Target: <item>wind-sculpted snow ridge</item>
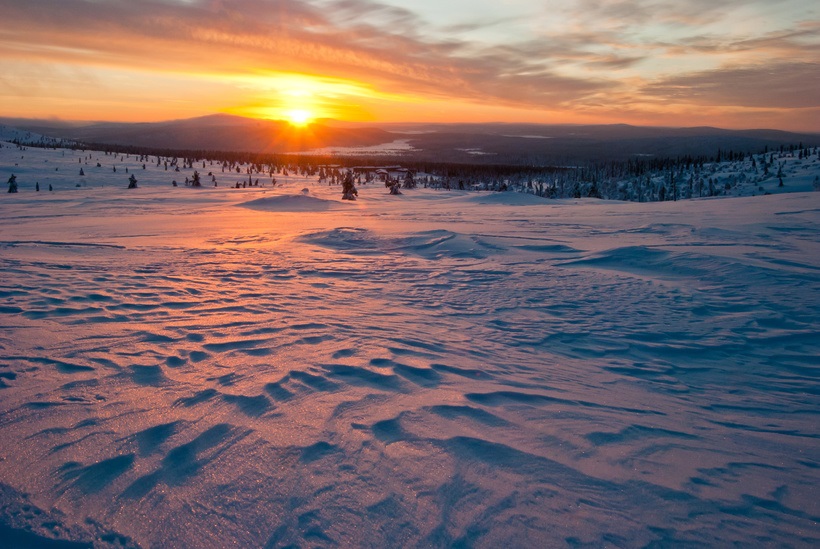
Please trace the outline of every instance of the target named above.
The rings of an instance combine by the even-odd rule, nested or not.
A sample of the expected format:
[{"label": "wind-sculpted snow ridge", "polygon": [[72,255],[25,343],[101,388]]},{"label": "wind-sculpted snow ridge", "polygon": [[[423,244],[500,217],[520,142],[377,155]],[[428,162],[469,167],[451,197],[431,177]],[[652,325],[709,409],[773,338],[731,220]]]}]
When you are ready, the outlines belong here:
[{"label": "wind-sculpted snow ridge", "polygon": [[[157,184],[128,192],[121,186],[48,194],[2,195],[0,210],[0,539],[25,545],[63,547],[306,547],[819,546],[820,514],[816,487],[820,456],[820,386],[817,358],[820,354],[820,193],[656,204],[600,202],[478,203],[471,194],[414,189],[392,198],[383,186],[360,186],[357,203],[341,205],[339,188],[303,178],[281,178],[275,189],[175,189]],[[307,186],[310,208],[284,207]],[[260,198],[262,208],[235,207]]]},{"label": "wind-sculpted snow ridge", "polygon": [[315,212],[328,210],[343,204],[328,200],[318,198],[304,194],[292,194],[258,198],[239,205],[250,209],[275,212],[275,211],[288,212]]},{"label": "wind-sculpted snow ridge", "polygon": [[482,259],[493,254],[504,253],[506,249],[494,244],[490,240],[473,235],[465,235],[441,229],[426,231],[401,237],[384,239],[362,228],[338,228],[330,231],[321,231],[317,233],[304,235],[299,238],[300,242],[310,243],[349,254],[402,253],[431,259],[450,258],[463,258]]},{"label": "wind-sculpted snow ridge", "polygon": [[491,193],[479,193],[471,197],[469,201],[482,204],[498,204],[522,206],[537,205],[544,205],[546,198],[527,193],[511,192],[495,192]]}]

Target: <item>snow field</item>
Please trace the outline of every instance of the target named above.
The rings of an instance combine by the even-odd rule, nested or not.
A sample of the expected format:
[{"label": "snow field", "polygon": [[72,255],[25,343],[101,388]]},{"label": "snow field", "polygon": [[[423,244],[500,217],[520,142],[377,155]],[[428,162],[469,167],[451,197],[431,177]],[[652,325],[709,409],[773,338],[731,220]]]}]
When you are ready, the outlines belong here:
[{"label": "snow field", "polygon": [[[0,148],[0,169],[17,173],[21,193],[0,198],[0,438],[0,533],[25,542],[49,538],[114,546],[174,547],[399,546],[551,547],[556,546],[737,545],[815,546],[820,541],[817,475],[820,252],[820,193],[640,204],[587,200],[547,200],[529,195],[410,190],[392,197],[381,184],[360,186],[357,202],[341,202],[341,188],[301,176],[276,174],[277,187],[229,190],[218,166],[193,167],[217,175],[219,188],[171,188],[169,176],[181,183],[194,170],[169,171],[131,159],[96,152]],[[136,174],[140,188],[128,191],[125,167]],[[91,153],[84,186],[76,173]]]}]

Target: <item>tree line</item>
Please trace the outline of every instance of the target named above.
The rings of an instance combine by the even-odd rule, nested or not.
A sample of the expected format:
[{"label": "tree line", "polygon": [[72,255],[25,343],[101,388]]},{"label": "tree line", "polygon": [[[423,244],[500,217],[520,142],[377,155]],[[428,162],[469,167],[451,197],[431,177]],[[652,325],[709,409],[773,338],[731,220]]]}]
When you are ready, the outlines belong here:
[{"label": "tree line", "polygon": [[[820,159],[819,147],[804,147],[802,143],[753,152],[718,149],[712,156],[637,157],[626,160],[591,161],[571,166],[454,163],[412,159],[404,156],[340,156],[230,151],[161,149],[135,146],[66,142],[49,138],[27,141],[17,139],[13,143],[19,147],[64,148],[84,151],[91,150],[114,156],[135,155],[143,164],[151,162],[168,171],[173,170],[215,167],[222,172],[247,176],[249,186],[254,186],[253,176],[267,176],[275,185],[275,174],[315,176],[337,185],[345,179],[345,172],[361,166],[386,166],[398,164],[414,176],[413,186],[446,190],[501,191],[525,192],[548,198],[596,198],[631,201],[662,201],[717,196],[728,193],[738,185],[759,185],[760,192],[764,192],[764,183],[776,180],[779,186],[784,186],[784,158],[817,163]],[[208,174],[215,185],[216,177],[212,169]],[[202,185],[197,177],[192,186]]]}]

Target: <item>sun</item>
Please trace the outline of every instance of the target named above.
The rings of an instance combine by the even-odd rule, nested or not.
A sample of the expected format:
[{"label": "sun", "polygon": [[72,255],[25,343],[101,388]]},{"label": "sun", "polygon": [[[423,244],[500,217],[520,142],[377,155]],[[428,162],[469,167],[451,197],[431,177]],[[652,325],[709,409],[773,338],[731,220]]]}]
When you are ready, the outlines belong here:
[{"label": "sun", "polygon": [[311,122],[315,118],[312,112],[306,109],[292,109],[285,112],[286,117],[291,124],[295,126],[305,126]]}]

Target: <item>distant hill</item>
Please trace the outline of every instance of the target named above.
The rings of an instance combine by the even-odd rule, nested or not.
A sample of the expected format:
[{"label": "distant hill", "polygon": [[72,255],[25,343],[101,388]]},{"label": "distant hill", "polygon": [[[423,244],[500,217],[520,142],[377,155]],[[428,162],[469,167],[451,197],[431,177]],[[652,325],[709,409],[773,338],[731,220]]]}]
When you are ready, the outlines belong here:
[{"label": "distant hill", "polygon": [[355,128],[333,127],[317,124],[304,128],[297,128],[283,121],[261,120],[220,114],[197,118],[153,123],[98,123],[77,127],[69,127],[44,123],[17,124],[18,127],[45,135],[65,138],[88,143],[119,145],[182,150],[205,150],[280,153],[305,151],[328,146],[347,147],[376,145],[393,140],[393,136],[384,130],[373,128]]},{"label": "distant hill", "polygon": [[422,150],[415,156],[431,160],[443,158],[453,162],[492,163],[526,165],[550,163],[556,164],[597,161],[623,160],[640,157],[714,156],[718,151],[755,152],[792,145],[820,146],[820,134],[800,134],[775,130],[729,130],[709,127],[676,128],[631,126],[622,124],[611,125],[449,124],[437,125],[393,126],[392,131],[405,133],[415,148]]},{"label": "distant hill", "polygon": [[191,119],[152,123],[98,123],[81,126],[49,121],[7,121],[17,127],[44,135],[97,144],[126,145],[159,149],[233,151],[259,153],[284,153],[303,152],[330,147],[337,148],[373,147],[399,140],[406,140],[413,148],[403,156],[419,161],[485,164],[534,165],[560,165],[651,157],[715,156],[718,152],[761,152],[791,145],[820,146],[820,134],[802,134],[773,130],[729,130],[710,127],[675,128],[616,125],[465,124],[350,124],[327,120],[300,129],[282,121],[261,120],[219,114]]}]

